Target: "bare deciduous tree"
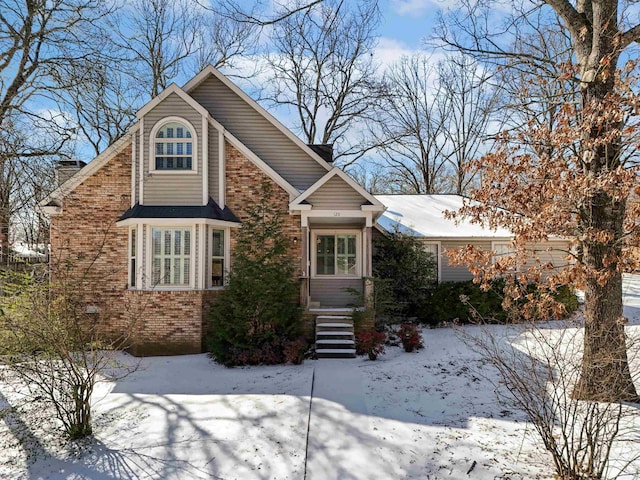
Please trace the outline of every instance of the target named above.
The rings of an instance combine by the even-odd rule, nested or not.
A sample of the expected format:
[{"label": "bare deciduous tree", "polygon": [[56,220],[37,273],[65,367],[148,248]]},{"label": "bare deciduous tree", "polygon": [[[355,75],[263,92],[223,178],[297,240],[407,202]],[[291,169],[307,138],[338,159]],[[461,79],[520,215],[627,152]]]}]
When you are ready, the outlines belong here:
[{"label": "bare deciduous tree", "polygon": [[489,77],[472,58],[460,56],[447,58],[435,64],[426,54],[417,54],[410,58],[406,57],[389,69],[385,78],[389,94],[381,102],[377,117],[370,129],[386,166],[392,177],[390,181],[399,192],[428,194],[447,192],[465,193],[474,180],[466,166],[481,152],[493,119],[492,115],[496,107],[498,96],[494,88],[488,82]]},{"label": "bare deciduous tree", "polygon": [[141,105],[140,96],[135,94],[139,86],[129,73],[118,68],[115,61],[97,62],[90,60],[74,66],[70,66],[58,74],[61,82],[67,83],[68,87],[52,93],[61,110],[68,112],[74,118],[70,122],[78,129],[77,134],[81,142],[88,142],[93,148],[93,153],[97,155],[123,135],[135,123],[135,112]]},{"label": "bare deciduous tree", "polygon": [[[293,2],[276,0],[272,1],[257,0],[253,2],[248,10],[245,4],[241,6],[237,0],[220,0],[215,2],[213,9],[225,17],[239,22],[264,27],[276,24],[300,12],[307,11],[314,6],[323,2],[325,0],[317,0],[297,1]],[[206,5],[206,0],[199,0],[201,4]]]},{"label": "bare deciduous tree", "polygon": [[363,155],[369,148],[347,134],[350,128],[372,115],[371,105],[380,97],[380,86],[375,78],[376,66],[371,58],[375,39],[375,30],[379,21],[378,1],[362,2],[347,5],[343,0],[331,0],[299,11],[280,20],[274,25],[270,43],[269,64],[274,73],[272,94],[267,97],[276,104],[288,106],[295,112],[297,124],[306,143],[335,143],[335,159],[342,159],[344,165],[351,164]]},{"label": "bare deciduous tree", "polygon": [[391,176],[391,180],[394,190],[405,193],[431,194],[441,191],[445,172],[447,167],[444,137],[445,121],[444,114],[437,99],[442,98],[442,88],[438,81],[436,68],[428,56],[420,54],[410,58],[405,57],[387,71],[385,81],[388,86],[389,94],[381,103],[378,117],[373,123],[371,128],[375,143],[380,145],[379,151]]},{"label": "bare deciduous tree", "polygon": [[[55,259],[51,277],[3,271],[0,301],[0,354],[2,366],[3,384],[22,386],[28,400],[42,403],[44,409],[53,409],[67,437],[72,440],[86,437],[92,433],[92,395],[95,385],[105,373],[119,369],[117,353],[130,345],[136,331],[136,325],[146,306],[145,302],[139,299],[128,301],[126,305],[114,305],[107,296],[103,298],[96,294],[95,281],[109,281],[109,274],[118,274],[116,267],[112,272],[95,272],[95,265],[103,261],[105,241],[94,251],[83,252],[83,258],[74,258],[66,254]],[[121,322],[121,329],[115,333],[107,327],[117,316]],[[109,234],[109,227],[101,234],[105,240]],[[121,369],[122,374],[128,373],[128,369]]]},{"label": "bare deciduous tree", "polygon": [[55,73],[86,58],[94,50],[90,40],[94,22],[107,13],[104,4],[98,0],[6,0],[0,10],[0,129],[2,133],[0,139],[0,230],[3,251],[8,252],[9,224],[13,208],[11,202],[16,197],[15,191],[19,184],[17,172],[24,167],[16,164],[29,162],[34,169],[39,160],[60,154],[73,134],[63,115],[51,111],[41,105],[40,101],[47,101],[52,91],[65,87],[56,82]]},{"label": "bare deciduous tree", "polygon": [[447,155],[447,162],[452,170],[447,191],[453,191],[459,195],[465,195],[478,179],[471,175],[468,167],[472,161],[491,147],[489,140],[491,133],[498,130],[502,122],[495,114],[498,103],[499,96],[495,87],[489,83],[493,76],[469,56],[452,56],[441,62],[438,69],[438,78],[443,96],[435,101],[441,104],[440,111],[444,114],[445,124],[444,133]]},{"label": "bare deciduous tree", "polygon": [[[498,377],[488,379],[495,382],[495,390],[502,404],[522,410],[536,430],[546,450],[550,452],[557,478],[565,480],[589,480],[625,478],[636,478],[639,472],[638,455],[635,450],[622,448],[625,442],[636,442],[637,433],[633,427],[635,413],[632,405],[577,400],[571,391],[580,380],[582,331],[567,321],[561,328],[549,328],[530,323],[508,327],[500,330],[487,327],[460,330],[463,340],[480,353],[485,361],[496,369]],[[636,340],[629,348],[637,355],[638,345]]]},{"label": "bare deciduous tree", "polygon": [[149,95],[154,98],[182,73],[195,74],[207,65],[211,64],[218,68],[229,65],[234,59],[252,50],[255,39],[256,30],[252,25],[248,25],[221,14],[219,10],[196,0],[138,0],[128,3],[111,21],[119,39],[114,40],[126,58],[133,63],[134,67],[130,74],[138,79],[141,84],[150,85]]},{"label": "bare deciduous tree", "polygon": [[130,60],[143,67],[138,72],[140,83],[150,86],[148,93],[151,97],[155,97],[169,85],[170,81],[178,76],[185,61],[196,49],[194,33],[196,16],[193,10],[194,4],[188,0],[171,1],[167,0],[137,0],[130,3],[111,20],[119,38],[116,42],[123,52],[128,52]]}]

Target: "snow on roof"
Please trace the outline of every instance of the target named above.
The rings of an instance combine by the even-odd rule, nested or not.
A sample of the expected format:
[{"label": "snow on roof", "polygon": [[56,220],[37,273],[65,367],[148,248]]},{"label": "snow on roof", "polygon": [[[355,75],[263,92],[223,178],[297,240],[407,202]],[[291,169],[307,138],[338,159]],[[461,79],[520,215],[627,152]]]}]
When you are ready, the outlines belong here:
[{"label": "snow on roof", "polygon": [[456,211],[463,206],[464,197],[457,195],[376,195],[375,197],[388,208],[378,220],[378,224],[388,231],[399,231],[421,237],[455,237],[459,238],[482,237],[512,237],[511,233],[505,229],[492,230],[464,219],[454,220],[445,218],[444,211]]}]

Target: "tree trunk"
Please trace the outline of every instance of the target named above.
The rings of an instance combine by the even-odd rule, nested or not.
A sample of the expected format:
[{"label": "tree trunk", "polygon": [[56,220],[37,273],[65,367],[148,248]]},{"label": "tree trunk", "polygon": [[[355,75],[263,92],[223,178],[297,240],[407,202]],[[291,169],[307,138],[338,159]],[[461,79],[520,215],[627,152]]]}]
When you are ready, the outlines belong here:
[{"label": "tree trunk", "polygon": [[[585,290],[584,320],[585,324],[583,357],[581,377],[573,393],[577,399],[614,402],[619,401],[640,402],[631,376],[628,360],[622,301],[622,274],[618,267],[622,259],[622,245],[624,237],[624,222],[626,211],[626,199],[616,199],[604,188],[586,193],[580,214],[581,227],[587,238],[583,243],[583,262],[590,272],[587,276]],[[607,183],[609,173],[620,166],[621,138],[620,132],[622,125],[609,120],[586,125],[583,143],[582,174],[594,177],[594,183],[602,179]],[[594,111],[594,104],[599,112],[612,108],[608,103],[607,95],[615,91],[613,75],[603,75],[604,80],[593,78],[583,84],[581,92],[584,112]],[[594,236],[588,232],[604,232],[608,238]]]},{"label": "tree trunk", "polygon": [[590,277],[585,288],[585,306],[584,310],[585,320],[584,347],[581,376],[580,380],[574,391],[574,397],[578,399],[600,401],[627,401],[636,402],[640,401],[633,382],[628,364],[626,338],[622,313],[622,274],[615,271],[603,286]]}]

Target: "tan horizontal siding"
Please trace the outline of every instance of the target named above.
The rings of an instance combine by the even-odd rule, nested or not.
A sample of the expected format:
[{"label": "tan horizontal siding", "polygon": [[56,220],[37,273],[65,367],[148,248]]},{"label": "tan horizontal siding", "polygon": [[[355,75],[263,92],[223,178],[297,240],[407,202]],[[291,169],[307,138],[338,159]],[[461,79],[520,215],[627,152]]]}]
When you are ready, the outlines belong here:
[{"label": "tan horizontal siding", "polygon": [[455,249],[464,248],[466,245],[471,244],[484,250],[491,250],[491,240],[451,240],[447,239],[441,241],[441,282],[449,282],[454,281],[456,282],[469,280],[473,279],[473,275],[469,271],[467,267],[451,265],[445,252],[446,249]]},{"label": "tan horizontal siding", "polygon": [[291,184],[297,188],[306,189],[314,183],[328,171],[314,160],[289,138],[219,80],[211,75],[207,80],[190,92],[191,96],[210,112],[212,116],[237,138]]},{"label": "tan horizontal siding", "polygon": [[[356,305],[360,300],[359,296],[363,293],[363,280],[360,278],[310,278],[310,296],[312,302],[320,302],[321,306],[328,307],[344,307]],[[349,288],[355,289],[359,294],[355,296],[345,290]]]},{"label": "tan horizontal siding", "polygon": [[569,248],[569,241],[553,241],[529,245],[528,248],[532,250],[531,258],[528,259],[526,266],[534,265],[534,264],[538,259],[540,264],[544,264],[551,263],[554,267],[554,271],[559,271],[568,265],[567,255],[567,251]]},{"label": "tan horizontal siding", "polygon": [[355,209],[360,210],[360,206],[368,202],[362,195],[357,192],[341,178],[334,176],[315,192],[307,198],[307,201],[312,204],[314,209],[329,210],[348,210]]},{"label": "tan horizontal siding", "polygon": [[[458,266],[450,265],[447,256],[444,252],[447,249],[458,249],[470,244],[488,251],[492,249],[492,239],[486,239],[458,240],[456,239],[440,239],[441,251],[441,282],[460,281],[472,280],[473,276],[465,266]],[[567,265],[567,250],[569,245],[569,241],[553,241],[529,245],[528,248],[532,250],[533,254],[525,266],[533,265],[537,257],[542,265],[551,262],[558,271]],[[430,238],[420,238],[426,243],[437,241]],[[502,243],[510,241],[507,239],[497,239],[493,241]]]},{"label": "tan horizontal siding", "polygon": [[[202,205],[202,199],[202,116],[176,94],[171,94],[153,109],[145,115],[144,120],[144,205]],[[166,174],[149,172],[150,158],[153,152],[150,148],[150,140],[149,136],[156,123],[170,116],[176,116],[181,117],[189,121],[195,129],[197,137],[195,144],[195,150],[197,154],[197,174],[189,173],[174,173]]]}]

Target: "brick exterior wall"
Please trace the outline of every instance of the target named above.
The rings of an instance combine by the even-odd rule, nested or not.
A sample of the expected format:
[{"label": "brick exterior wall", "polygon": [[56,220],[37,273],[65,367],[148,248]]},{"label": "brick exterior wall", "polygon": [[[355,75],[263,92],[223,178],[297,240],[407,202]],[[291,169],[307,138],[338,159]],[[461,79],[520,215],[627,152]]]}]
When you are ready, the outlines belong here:
[{"label": "brick exterior wall", "polygon": [[[139,355],[161,355],[198,353],[202,351],[209,308],[219,291],[142,291],[128,290],[128,227],[115,227],[115,222],[130,206],[131,172],[131,145],[112,158],[100,169],[64,198],[62,213],[51,217],[52,278],[62,278],[67,267],[74,276],[86,270],[86,304],[98,307],[94,321],[101,334],[108,338],[125,338],[126,345],[132,353]],[[255,198],[263,181],[273,184],[273,201],[285,214],[285,233],[292,239],[291,254],[297,265],[301,265],[302,239],[299,216],[292,216],[288,214],[289,195],[235,148],[226,144],[226,197],[228,206],[241,220],[246,217],[246,205]],[[235,229],[231,229],[231,252],[236,242]]]},{"label": "brick exterior wall", "polygon": [[128,227],[115,227],[115,222],[130,206],[131,172],[131,149],[129,145],[63,199],[63,214],[51,216],[51,267],[53,280],[83,272],[84,301],[88,304],[99,308],[94,320],[97,328],[105,338],[123,340],[123,345],[137,355],[160,355],[198,353],[202,351],[204,310],[216,292],[204,291],[128,291]]},{"label": "brick exterior wall", "polygon": [[[289,253],[300,271],[302,263],[302,244],[301,221],[300,216],[289,215],[289,194],[276,183],[239,151],[227,142],[225,146],[226,178],[226,188],[225,192],[226,204],[241,221],[246,218],[246,206],[257,199],[262,184],[266,182],[272,186],[272,197],[271,202],[283,213],[284,221],[284,233],[289,237],[291,246]],[[233,252],[237,236],[232,228],[231,241],[231,252]]]},{"label": "brick exterior wall", "polygon": [[72,276],[82,279],[82,289],[87,303],[98,307],[103,329],[112,334],[122,329],[125,322],[122,313],[121,296],[127,285],[127,261],[128,229],[115,227],[115,222],[130,205],[130,189],[131,149],[129,145],[92,176],[88,178],[73,191],[64,198],[62,214],[51,216],[50,228],[52,280],[66,281]]}]

